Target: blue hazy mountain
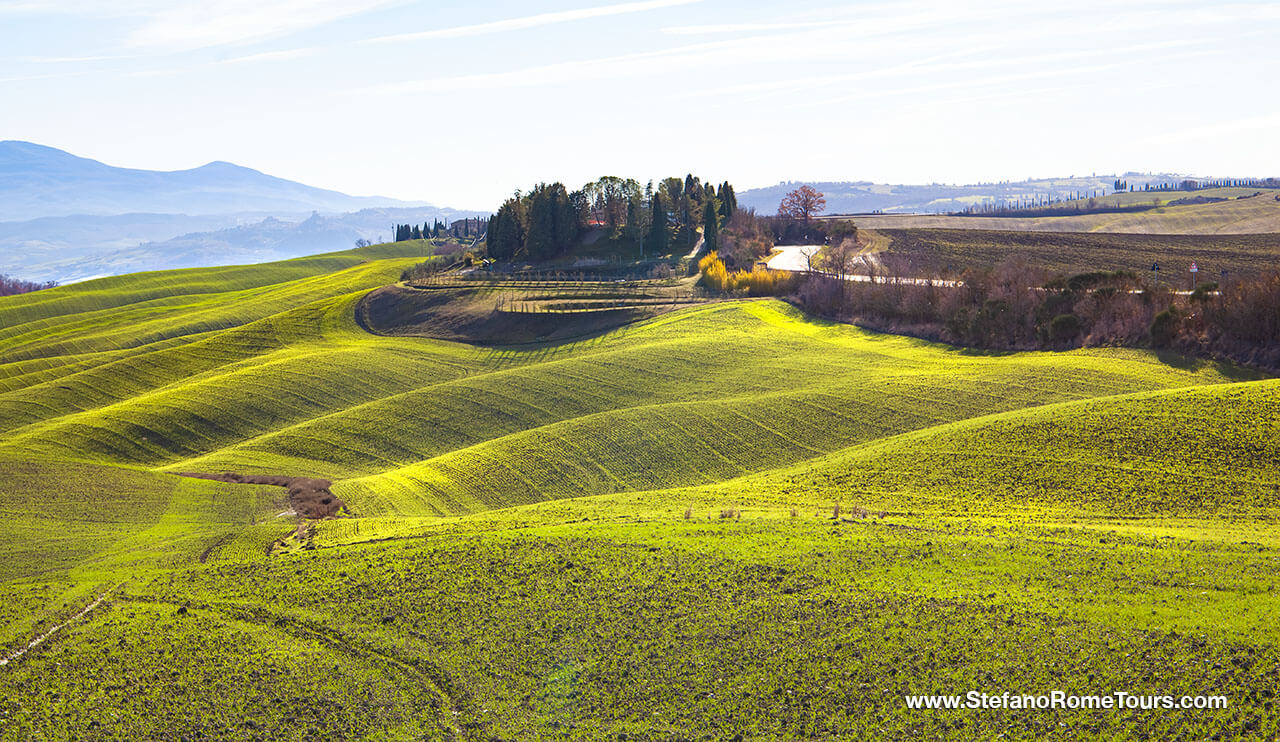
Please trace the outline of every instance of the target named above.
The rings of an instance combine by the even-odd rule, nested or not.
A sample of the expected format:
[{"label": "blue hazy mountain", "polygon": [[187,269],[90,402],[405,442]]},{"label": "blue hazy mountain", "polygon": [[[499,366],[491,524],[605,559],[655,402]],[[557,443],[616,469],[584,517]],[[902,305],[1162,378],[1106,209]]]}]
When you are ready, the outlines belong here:
[{"label": "blue hazy mountain", "polygon": [[[448,223],[466,217],[489,216],[484,212],[423,207],[366,209],[352,213],[324,215],[316,213],[300,221],[269,216],[253,222],[211,231],[190,233],[158,241],[143,242],[123,249],[103,249],[83,251],[73,248],[42,251],[41,257],[16,270],[0,270],[30,280],[68,282],[141,271],[267,262],[351,248],[358,239],[380,242],[393,238],[395,223],[425,224],[440,220]],[[4,228],[10,225],[0,224],[0,255],[5,254]]]},{"label": "blue hazy mountain", "polygon": [[358,239],[390,239],[396,223],[424,223],[487,214],[379,197],[355,197],[278,178],[229,163],[217,162],[189,170],[166,172],[120,168],[29,142],[0,141],[0,273],[29,280],[68,282],[93,277],[147,270],[262,262],[348,248]]},{"label": "blue hazy mountain", "polygon": [[42,217],[77,215],[112,215],[132,213],[205,215],[248,212],[261,213],[306,214],[312,212],[350,212],[373,207],[407,207],[427,204],[377,197],[356,197],[267,175],[256,170],[224,162],[214,162],[192,169],[166,172],[115,167],[53,148],[22,141],[0,141],[0,221],[26,221]]}]

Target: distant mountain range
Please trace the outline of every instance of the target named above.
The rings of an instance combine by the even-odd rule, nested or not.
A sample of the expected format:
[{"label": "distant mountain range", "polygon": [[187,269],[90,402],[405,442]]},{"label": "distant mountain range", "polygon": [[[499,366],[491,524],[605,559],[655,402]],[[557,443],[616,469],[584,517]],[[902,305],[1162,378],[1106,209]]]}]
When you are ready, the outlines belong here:
[{"label": "distant mountain range", "polygon": [[0,141],[0,273],[29,280],[65,282],[134,271],[269,261],[351,247],[356,239],[391,238],[394,223],[418,223],[486,214],[380,197],[357,197],[293,182],[225,162],[214,162],[195,169],[167,172],[119,168],[42,145],[17,141]]},{"label": "distant mountain range", "polygon": [[1127,173],[1123,175],[1112,175],[1042,179],[1013,182],[983,183],[964,185],[931,184],[927,185],[878,184],[867,181],[837,182],[790,181],[767,187],[744,190],[736,194],[741,208],[753,208],[762,215],[775,214],[784,195],[806,183],[825,194],[827,214],[849,214],[879,212],[892,213],[945,213],[958,211],[983,202],[1012,204],[1020,201],[1033,202],[1043,199],[1068,199],[1078,194],[1114,193],[1114,182],[1119,178],[1138,190],[1147,184],[1175,183],[1188,176],[1176,174]]},{"label": "distant mountain range", "polygon": [[355,197],[270,176],[257,171],[225,162],[213,162],[194,169],[167,172],[119,168],[42,145],[18,141],[0,141],[0,221],[21,221],[50,216],[140,213],[204,215],[248,212],[271,213],[347,212],[372,207],[427,206],[421,202],[408,202],[378,197]]},{"label": "distant mountain range", "polygon": [[[22,276],[31,280],[57,280],[63,283],[134,272],[187,267],[233,265],[273,261],[354,247],[356,239],[384,242],[392,239],[394,225],[399,223],[420,224],[436,220],[451,221],[467,216],[488,215],[482,212],[463,212],[435,207],[366,209],[348,214],[326,215],[315,213],[303,220],[291,221],[272,217],[219,230],[186,234],[163,240],[144,242],[126,248],[72,257],[51,254],[45,262],[30,265]],[[0,236],[0,251],[5,241]],[[0,223],[0,233],[6,225]]]}]

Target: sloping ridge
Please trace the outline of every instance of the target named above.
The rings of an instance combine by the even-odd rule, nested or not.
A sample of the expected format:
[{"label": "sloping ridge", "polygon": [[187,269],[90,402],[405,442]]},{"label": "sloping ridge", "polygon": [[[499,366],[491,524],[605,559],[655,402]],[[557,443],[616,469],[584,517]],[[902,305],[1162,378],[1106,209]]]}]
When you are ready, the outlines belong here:
[{"label": "sloping ridge", "polygon": [[1057,403],[978,417],[918,430],[852,447],[793,466],[725,483],[739,493],[762,493],[781,488],[800,498],[955,512],[1015,513],[1019,508],[1137,516],[1201,517],[1209,515],[1280,516],[1280,379],[1205,385]]}]

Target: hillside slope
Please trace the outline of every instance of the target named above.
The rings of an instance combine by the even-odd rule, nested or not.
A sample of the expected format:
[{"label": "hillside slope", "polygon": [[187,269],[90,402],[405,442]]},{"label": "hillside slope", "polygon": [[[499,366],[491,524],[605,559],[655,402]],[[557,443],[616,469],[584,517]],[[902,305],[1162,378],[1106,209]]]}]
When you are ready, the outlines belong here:
[{"label": "hillside slope", "polygon": [[[1218,368],[1187,372],[1127,351],[1002,356],[962,354],[942,346],[811,321],[778,302],[731,303],[684,310],[582,343],[497,352],[423,339],[370,336],[356,327],[353,290],[389,280],[399,262],[389,259],[233,292],[149,298],[171,291],[202,291],[200,274],[166,274],[87,284],[8,308],[32,317],[85,307],[15,326],[1,335],[0,458],[35,457],[195,471],[206,470],[318,476],[339,480],[336,490],[356,513],[455,514],[546,499],[719,481],[899,433],[995,412],[1072,399],[1228,380]],[[348,254],[226,275],[253,283],[358,257]],[[95,308],[140,298],[114,310]]]},{"label": "hillside slope", "polygon": [[[1267,704],[1280,695],[1277,504],[1280,494],[1280,383],[1236,368],[1124,349],[987,354],[815,320],[776,300],[728,301],[683,308],[576,343],[495,347],[365,333],[354,319],[361,298],[422,259],[424,244],[403,243],[262,266],[137,274],[0,300],[0,720],[0,740],[229,738],[264,739],[972,738],[1071,735],[1084,739],[1209,737],[1226,728],[1280,734]],[[955,691],[1224,694],[1227,709],[1118,714],[1096,710],[919,712],[905,709],[903,695]],[[294,517],[285,488],[178,477],[175,472],[267,474],[327,478],[347,510],[318,523]]]}]

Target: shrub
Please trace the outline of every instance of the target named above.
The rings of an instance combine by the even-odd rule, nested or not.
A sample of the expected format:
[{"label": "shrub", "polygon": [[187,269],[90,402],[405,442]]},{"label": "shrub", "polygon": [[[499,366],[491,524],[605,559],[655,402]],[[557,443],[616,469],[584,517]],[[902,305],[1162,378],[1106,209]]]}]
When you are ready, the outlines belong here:
[{"label": "shrub", "polygon": [[1152,345],[1156,347],[1169,347],[1176,338],[1180,324],[1180,317],[1175,306],[1157,314],[1152,322],[1150,333]]},{"label": "shrub", "polygon": [[733,294],[743,294],[756,297],[763,296],[777,296],[789,294],[795,291],[798,281],[797,275],[787,272],[758,268],[747,271],[729,272],[716,252],[712,252],[699,261],[699,270],[702,275],[702,282],[707,288]]},{"label": "shrub", "polygon": [[649,278],[656,279],[669,279],[674,278],[675,274],[674,270],[670,264],[666,263],[660,263],[653,266],[649,272]]},{"label": "shrub", "polygon": [[1054,342],[1063,342],[1075,339],[1080,333],[1082,328],[1080,319],[1073,314],[1059,314],[1053,318],[1050,324],[1050,339]]}]

